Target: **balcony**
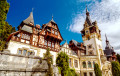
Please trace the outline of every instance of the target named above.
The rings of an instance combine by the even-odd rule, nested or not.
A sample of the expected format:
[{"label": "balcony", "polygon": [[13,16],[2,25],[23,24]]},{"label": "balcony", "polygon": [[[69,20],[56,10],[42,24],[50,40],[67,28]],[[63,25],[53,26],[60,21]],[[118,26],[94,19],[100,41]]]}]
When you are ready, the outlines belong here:
[{"label": "balcony", "polygon": [[48,36],[53,38],[58,39],[58,35],[54,34],[50,31],[46,31],[46,37],[48,37]]}]

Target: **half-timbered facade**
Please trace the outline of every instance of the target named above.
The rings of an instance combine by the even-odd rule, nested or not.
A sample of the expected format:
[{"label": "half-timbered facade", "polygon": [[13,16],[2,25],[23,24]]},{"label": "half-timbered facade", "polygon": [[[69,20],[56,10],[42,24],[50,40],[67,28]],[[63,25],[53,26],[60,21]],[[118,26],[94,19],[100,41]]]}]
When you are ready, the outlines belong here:
[{"label": "half-timbered facade", "polygon": [[60,49],[60,43],[63,39],[60,33],[59,29],[57,25],[53,19],[53,18],[52,16],[52,20],[51,20],[47,23],[42,25],[44,26],[40,27],[40,25],[34,25],[33,13],[31,12],[28,18],[22,21],[20,25],[18,27],[18,31],[15,32],[11,34],[10,33],[10,37],[9,35],[7,42],[8,40],[8,49],[9,49],[11,53],[23,55],[28,56],[31,54],[37,55],[41,57],[43,57],[45,52],[46,52],[46,48],[50,48],[50,51],[53,57],[54,63],[55,65],[55,60],[57,55],[57,51],[58,53]]}]

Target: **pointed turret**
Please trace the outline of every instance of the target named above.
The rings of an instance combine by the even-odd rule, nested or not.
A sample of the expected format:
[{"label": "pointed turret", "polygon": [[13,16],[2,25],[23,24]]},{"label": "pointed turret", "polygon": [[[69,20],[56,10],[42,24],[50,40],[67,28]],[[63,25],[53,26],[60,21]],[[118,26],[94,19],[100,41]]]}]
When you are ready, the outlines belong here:
[{"label": "pointed turret", "polygon": [[92,22],[89,15],[89,12],[86,5],[86,21],[90,27],[92,24]]},{"label": "pointed turret", "polygon": [[34,25],[33,12],[31,12],[28,18],[23,21],[23,23],[28,24],[32,23]]},{"label": "pointed turret", "polygon": [[106,41],[106,43],[109,42],[105,33]]},{"label": "pointed turret", "polygon": [[87,5],[86,7],[86,15],[89,16],[89,11],[88,13]]},{"label": "pointed turret", "polygon": [[106,41],[106,45],[105,49],[111,49],[112,48],[106,35],[105,33]]}]

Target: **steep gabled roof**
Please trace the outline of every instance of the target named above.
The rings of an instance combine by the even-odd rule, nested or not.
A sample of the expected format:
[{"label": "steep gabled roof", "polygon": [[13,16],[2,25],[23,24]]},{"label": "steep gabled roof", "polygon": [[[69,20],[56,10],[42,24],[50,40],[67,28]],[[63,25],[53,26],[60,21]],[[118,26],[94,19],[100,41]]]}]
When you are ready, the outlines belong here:
[{"label": "steep gabled roof", "polygon": [[33,13],[34,12],[31,12],[28,18],[23,21],[23,23],[27,24],[31,23],[34,24]]},{"label": "steep gabled roof", "polygon": [[72,41],[77,48],[81,49],[81,46],[80,45],[82,44],[72,39],[71,41]]}]

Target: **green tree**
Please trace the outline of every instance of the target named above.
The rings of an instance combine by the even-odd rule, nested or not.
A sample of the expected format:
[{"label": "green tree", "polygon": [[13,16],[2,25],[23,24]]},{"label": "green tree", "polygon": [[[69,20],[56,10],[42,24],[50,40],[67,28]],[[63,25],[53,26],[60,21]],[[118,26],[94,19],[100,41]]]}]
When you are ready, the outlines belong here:
[{"label": "green tree", "polygon": [[117,60],[119,61],[120,64],[120,55],[119,54],[115,55],[117,56]]},{"label": "green tree", "polygon": [[61,76],[66,76],[69,69],[69,58],[67,54],[63,52],[60,52],[58,55],[57,60],[56,58],[56,63],[59,68],[61,72]]},{"label": "green tree", "polygon": [[120,76],[120,64],[116,61],[111,62],[112,64],[112,72],[113,76]]},{"label": "green tree", "polygon": [[94,68],[95,76],[102,76],[102,73],[101,69],[100,69],[98,64],[96,63],[95,62]]},{"label": "green tree", "polygon": [[44,56],[44,59],[47,59],[48,69],[47,76],[53,76],[53,69],[51,65],[53,63],[52,56],[50,53],[50,49],[48,47],[47,50]]},{"label": "green tree", "polygon": [[0,50],[6,49],[5,48],[6,40],[10,34],[11,33],[15,31],[15,27],[13,27],[10,25],[5,21],[6,19],[9,8],[10,7],[8,2],[5,0],[0,0]]},{"label": "green tree", "polygon": [[67,76],[79,76],[75,71],[75,69],[69,69]]}]

